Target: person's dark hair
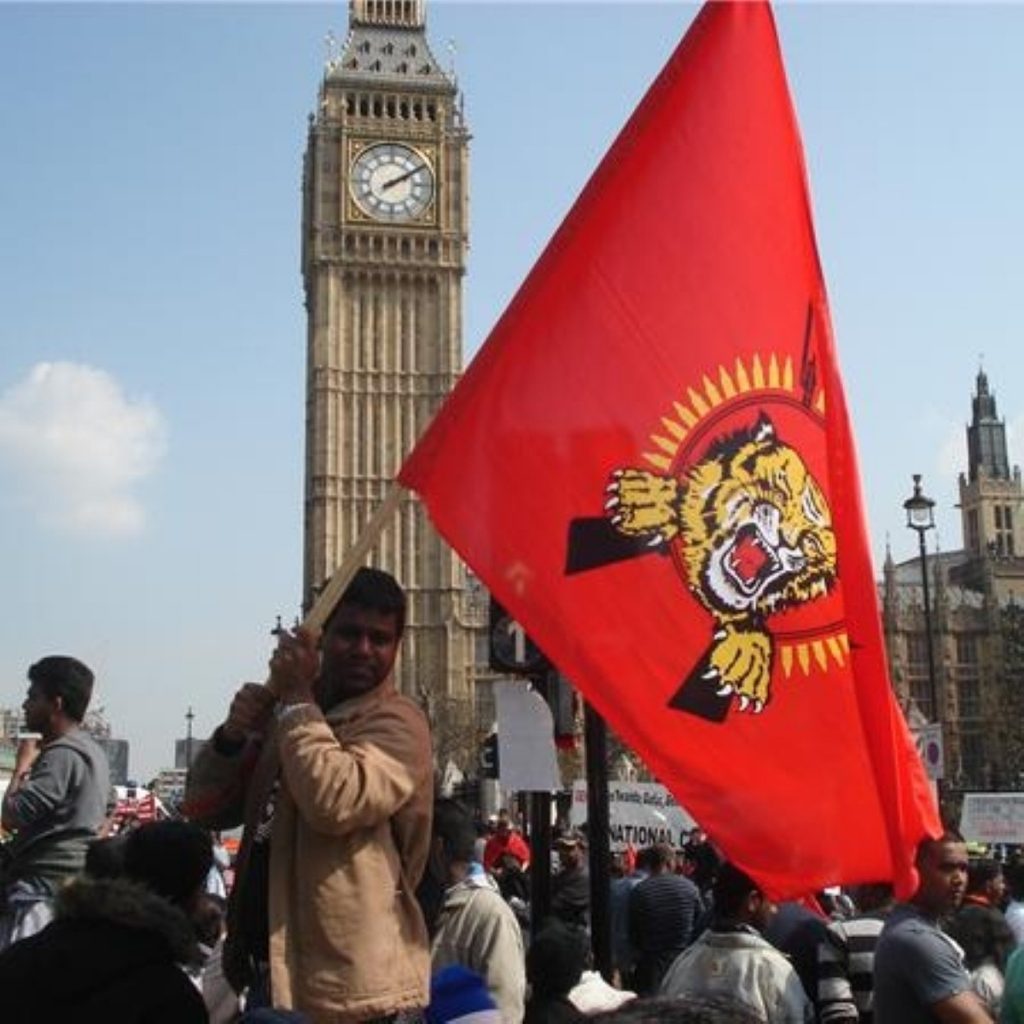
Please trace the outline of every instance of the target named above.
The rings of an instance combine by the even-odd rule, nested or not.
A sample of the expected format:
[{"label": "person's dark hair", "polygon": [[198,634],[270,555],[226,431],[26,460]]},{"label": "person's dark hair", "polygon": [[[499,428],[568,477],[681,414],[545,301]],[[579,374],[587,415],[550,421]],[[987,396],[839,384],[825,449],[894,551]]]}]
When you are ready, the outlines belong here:
[{"label": "person's dark hair", "polygon": [[97,838],[90,843],[86,851],[84,873],[93,880],[118,878],[123,874],[126,837],[121,835],[104,838]]},{"label": "person's dark hair", "polygon": [[893,886],[891,882],[874,882],[872,883],[863,883],[852,888],[852,895],[857,913],[866,913],[880,909],[892,903],[894,898]]},{"label": "person's dark hair", "polygon": [[1009,862],[1006,866],[1005,871],[1007,884],[1012,898],[1017,901],[1024,900],[1024,860],[1017,860]]},{"label": "person's dark hair", "polygon": [[[341,596],[337,607],[344,605],[352,605],[386,615],[394,615],[398,636],[403,634],[406,617],[406,597],[402,588],[394,577],[389,573],[379,569],[361,566]],[[333,612],[325,624],[325,629],[329,628]]]},{"label": "person's dark hair", "polygon": [[534,997],[546,998],[564,996],[578,984],[586,964],[589,951],[586,932],[582,929],[569,925],[557,918],[551,918],[546,920],[530,945],[526,958],[526,975],[531,984]]},{"label": "person's dark hair", "polygon": [[759,1024],[764,1019],[737,998],[726,994],[710,996],[695,996],[639,998],[628,1001],[615,1010],[589,1015],[588,1021],[597,1024]]},{"label": "person's dark hair", "polygon": [[30,682],[38,687],[51,701],[60,696],[65,714],[74,721],[81,722],[89,705],[94,683],[94,675],[88,667],[76,658],[62,655],[46,656],[29,667],[27,675]]},{"label": "person's dark hair", "polygon": [[998,878],[1003,872],[1003,867],[998,861],[988,858],[971,858],[968,864],[966,891],[973,894],[982,893],[988,884]]},{"label": "person's dark hair", "polygon": [[226,913],[226,901],[221,897],[212,893],[203,893],[199,898],[191,917],[198,941],[204,945],[211,948],[216,945],[223,931]]},{"label": "person's dark hair", "polygon": [[166,820],[144,824],[130,833],[125,841],[124,864],[124,877],[140,882],[175,905],[187,909],[197,897],[213,863],[212,845],[209,835],[196,825],[181,820]]},{"label": "person's dark hair", "polygon": [[444,799],[435,802],[433,820],[433,836],[440,838],[447,857],[453,861],[468,863],[474,860],[476,836],[471,813],[461,804],[453,800]]},{"label": "person's dark hair", "polygon": [[657,843],[649,848],[647,864],[650,871],[656,871],[666,867],[674,863],[675,859],[675,852],[672,846],[666,843]]},{"label": "person's dark hair", "polygon": [[729,919],[736,919],[740,916],[749,895],[753,892],[761,892],[760,887],[747,874],[730,862],[726,862],[720,866],[713,888],[713,903],[716,916]]},{"label": "person's dark hair", "polygon": [[653,847],[648,846],[642,848],[637,852],[635,860],[635,870],[650,871],[653,863],[652,859],[653,851]]},{"label": "person's dark hair", "polygon": [[239,1019],[239,1024],[311,1024],[310,1018],[300,1011],[283,1009],[272,1007],[254,1007],[246,1010]]},{"label": "person's dark hair", "polygon": [[497,862],[499,867],[506,871],[521,871],[523,868],[523,861],[516,853],[506,850],[499,855]]},{"label": "person's dark hair", "polygon": [[926,855],[937,846],[949,844],[961,844],[965,841],[959,832],[951,828],[946,828],[938,838],[924,837],[919,843],[915,855],[915,866],[920,866]]}]

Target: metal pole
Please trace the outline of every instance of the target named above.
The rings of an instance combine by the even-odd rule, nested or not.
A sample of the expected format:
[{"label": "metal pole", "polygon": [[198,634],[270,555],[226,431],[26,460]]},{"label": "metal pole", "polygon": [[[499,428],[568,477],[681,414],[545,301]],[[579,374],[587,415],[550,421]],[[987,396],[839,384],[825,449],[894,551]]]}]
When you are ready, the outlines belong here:
[{"label": "metal pole", "polygon": [[[530,797],[530,843],[531,853],[530,886],[531,913],[530,922],[531,938],[535,938],[550,912],[551,900],[551,859],[552,835],[551,814],[552,800],[550,792],[531,792]],[[530,680],[543,699],[548,700],[549,688],[547,677],[545,673]]]},{"label": "metal pole", "polygon": [[186,771],[191,770],[192,758],[192,751],[193,737],[192,726],[194,715],[192,708],[189,706],[185,717],[187,722],[186,747]]},{"label": "metal pole", "polygon": [[591,919],[591,944],[595,967],[608,982],[612,980],[612,959],[610,925],[610,841],[607,761],[607,732],[604,720],[588,702],[584,705],[586,769],[588,804],[588,839]]},{"label": "metal pole", "polygon": [[[918,530],[922,580],[924,616],[929,678],[929,692],[932,708],[932,719],[942,729],[943,752],[945,748],[944,739],[943,718],[938,699],[930,600],[925,534],[924,530]],[[943,779],[935,779],[938,802],[941,810],[943,794]]]}]

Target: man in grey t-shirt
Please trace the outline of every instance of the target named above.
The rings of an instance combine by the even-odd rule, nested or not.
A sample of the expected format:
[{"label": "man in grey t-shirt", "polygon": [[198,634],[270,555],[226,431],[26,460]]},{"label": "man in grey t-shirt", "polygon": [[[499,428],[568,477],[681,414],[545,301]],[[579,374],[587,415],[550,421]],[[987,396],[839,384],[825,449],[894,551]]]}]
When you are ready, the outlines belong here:
[{"label": "man in grey t-shirt", "polygon": [[60,883],[82,869],[88,844],[94,839],[105,818],[110,785],[106,754],[80,726],[93,691],[93,673],[76,658],[50,655],[28,669],[29,689],[23,707],[27,729],[41,735],[41,741],[22,741],[15,773],[0,807],[0,818],[5,829],[16,833],[0,869],[0,949],[43,928],[51,918],[50,901]]},{"label": "man in grey t-shirt", "polygon": [[874,1011],[876,1024],[990,1024],[991,1017],[972,991],[960,948],[939,929],[939,921],[957,908],[964,894],[968,860],[966,846],[958,836],[948,833],[939,839],[926,839],[919,845],[916,862],[920,885],[909,903],[897,905],[888,916],[876,949],[874,964]]}]

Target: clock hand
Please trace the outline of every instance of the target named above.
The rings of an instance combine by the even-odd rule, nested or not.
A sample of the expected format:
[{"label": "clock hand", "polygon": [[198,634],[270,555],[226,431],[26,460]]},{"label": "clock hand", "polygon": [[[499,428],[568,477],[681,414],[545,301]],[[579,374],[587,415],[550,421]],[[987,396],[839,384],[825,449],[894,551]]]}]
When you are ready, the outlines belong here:
[{"label": "clock hand", "polygon": [[381,184],[381,191],[385,191],[399,184],[408,179],[425,167],[425,165],[419,165],[405,172],[401,175]]}]

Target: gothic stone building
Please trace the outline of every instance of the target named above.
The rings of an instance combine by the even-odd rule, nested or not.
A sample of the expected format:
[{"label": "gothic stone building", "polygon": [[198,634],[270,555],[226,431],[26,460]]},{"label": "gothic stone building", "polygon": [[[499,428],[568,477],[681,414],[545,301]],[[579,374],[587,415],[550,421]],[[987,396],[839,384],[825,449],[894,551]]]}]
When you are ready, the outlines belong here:
[{"label": "gothic stone building", "polygon": [[[423,0],[349,0],[349,35],[339,51],[329,55],[315,113],[311,115],[304,163],[302,268],[308,317],[304,534],[304,602],[308,605],[357,539],[388,491],[401,462],[456,381],[462,360],[462,292],[468,233],[468,133],[455,80],[437,62],[427,41]],[[410,608],[397,683],[403,691],[424,699],[472,699],[473,633],[467,620],[464,567],[435,533],[415,496],[403,493],[399,510],[385,529],[367,561],[393,573],[406,588]]]},{"label": "gothic stone building", "polygon": [[[978,373],[967,435],[968,470],[958,481],[964,549],[927,556],[935,661],[935,685],[945,749],[945,786],[951,791],[1024,788],[1024,745],[1021,741],[1021,712],[1024,707],[1024,506],[1020,469],[1009,465],[1005,424],[997,415],[996,401],[984,372]],[[885,633],[894,688],[912,724],[936,720],[932,705],[920,559],[897,563],[887,557],[881,589]]]}]

